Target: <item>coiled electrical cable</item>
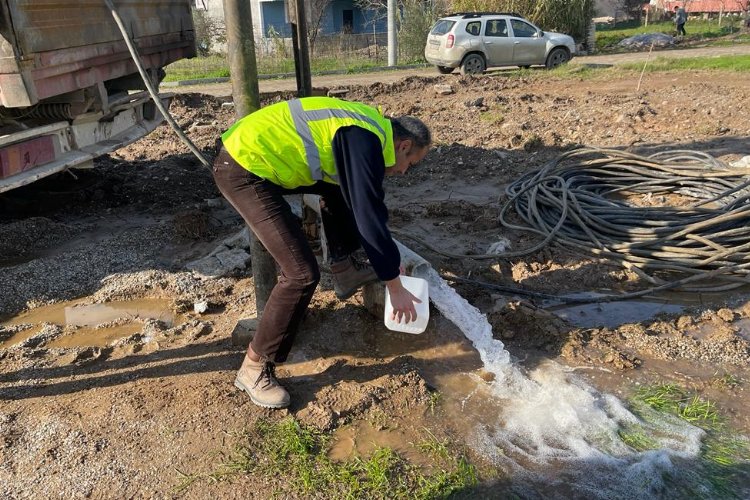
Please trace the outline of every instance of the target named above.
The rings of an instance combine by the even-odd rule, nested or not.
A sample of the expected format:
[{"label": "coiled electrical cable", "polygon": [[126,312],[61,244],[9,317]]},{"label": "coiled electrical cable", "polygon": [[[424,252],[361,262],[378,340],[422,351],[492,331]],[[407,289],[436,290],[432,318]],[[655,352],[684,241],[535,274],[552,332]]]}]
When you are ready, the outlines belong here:
[{"label": "coiled electrical cable", "polygon": [[[618,261],[658,288],[665,285],[687,291],[722,291],[750,284],[750,170],[730,167],[705,153],[692,151],[668,151],[645,157],[623,151],[588,148],[581,148],[567,152],[515,181],[505,189],[509,199],[500,211],[500,220],[505,227],[537,234],[543,237],[542,246],[553,240],[564,247]],[[525,224],[515,224],[508,221],[508,212],[512,208]],[[681,203],[670,205],[665,200],[680,196]],[[713,283],[697,286],[693,283],[712,278]],[[653,196],[663,196],[665,201],[653,204]],[[640,194],[642,203],[633,203]],[[537,245],[528,254],[541,248]]]}]

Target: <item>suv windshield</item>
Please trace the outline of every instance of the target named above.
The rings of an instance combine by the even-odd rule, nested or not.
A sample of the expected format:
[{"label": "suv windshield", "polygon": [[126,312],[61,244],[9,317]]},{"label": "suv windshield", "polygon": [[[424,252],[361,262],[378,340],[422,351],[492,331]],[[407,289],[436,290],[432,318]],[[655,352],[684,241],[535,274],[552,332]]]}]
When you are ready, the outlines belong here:
[{"label": "suv windshield", "polygon": [[443,35],[447,33],[451,30],[455,23],[455,21],[449,20],[439,20],[432,29],[430,33],[434,35]]}]

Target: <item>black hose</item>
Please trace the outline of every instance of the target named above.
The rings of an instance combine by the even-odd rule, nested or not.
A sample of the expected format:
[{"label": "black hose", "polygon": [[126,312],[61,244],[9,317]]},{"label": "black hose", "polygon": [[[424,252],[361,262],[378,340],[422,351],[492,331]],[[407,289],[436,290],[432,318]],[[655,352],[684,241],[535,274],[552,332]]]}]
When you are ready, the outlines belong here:
[{"label": "black hose", "polygon": [[116,24],[122,35],[128,49],[142,79],[155,105],[178,136],[186,145],[203,166],[211,169],[211,164],[203,155],[200,151],[186,135],[179,126],[163,104],[143,65],[135,45],[128,34],[123,22],[117,10],[111,0],[103,0],[110,12]]}]

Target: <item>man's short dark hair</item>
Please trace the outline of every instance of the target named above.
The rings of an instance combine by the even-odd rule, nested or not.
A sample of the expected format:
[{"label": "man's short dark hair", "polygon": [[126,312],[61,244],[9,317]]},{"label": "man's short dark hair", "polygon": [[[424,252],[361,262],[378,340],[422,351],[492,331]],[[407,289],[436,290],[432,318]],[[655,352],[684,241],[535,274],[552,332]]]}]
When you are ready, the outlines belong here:
[{"label": "man's short dark hair", "polygon": [[412,140],[413,144],[420,148],[428,147],[432,142],[431,133],[428,127],[420,119],[413,116],[405,115],[400,117],[390,118],[395,138],[402,140]]}]

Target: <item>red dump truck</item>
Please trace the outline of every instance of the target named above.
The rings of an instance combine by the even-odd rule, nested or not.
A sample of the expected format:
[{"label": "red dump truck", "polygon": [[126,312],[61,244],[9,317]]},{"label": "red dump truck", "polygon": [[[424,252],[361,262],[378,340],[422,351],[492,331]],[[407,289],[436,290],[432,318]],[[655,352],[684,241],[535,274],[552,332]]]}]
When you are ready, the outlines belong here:
[{"label": "red dump truck", "polygon": [[[95,157],[111,152],[138,139],[153,130],[163,119],[148,95],[128,48],[104,0],[0,0],[0,193],[72,167],[89,167]],[[114,0],[114,5],[137,48],[144,66],[155,84],[163,78],[165,65],[196,54],[190,0]],[[163,95],[161,99],[168,104],[169,96]]]}]

